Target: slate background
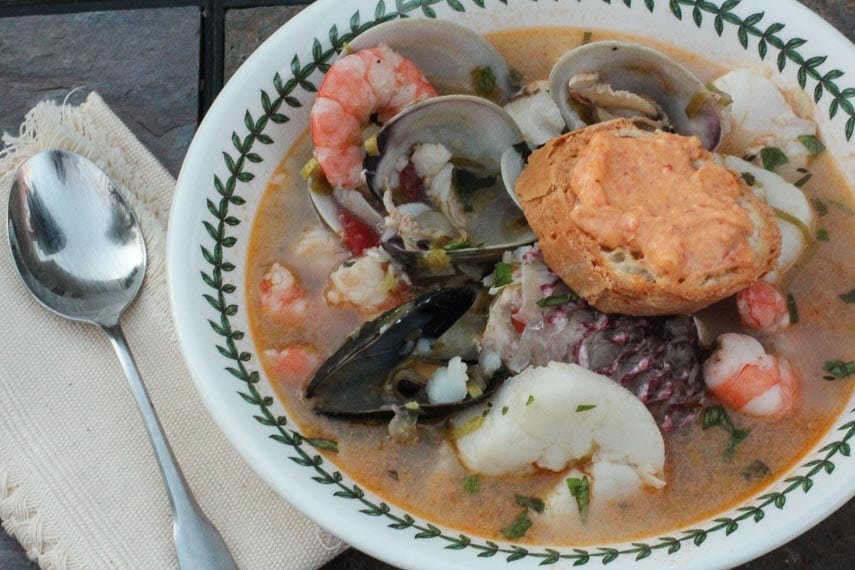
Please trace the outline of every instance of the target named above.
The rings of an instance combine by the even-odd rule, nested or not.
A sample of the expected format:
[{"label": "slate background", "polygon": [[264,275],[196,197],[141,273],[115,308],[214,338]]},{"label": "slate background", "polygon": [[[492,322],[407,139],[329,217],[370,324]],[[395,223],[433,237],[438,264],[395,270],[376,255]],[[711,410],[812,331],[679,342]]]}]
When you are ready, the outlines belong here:
[{"label": "slate background", "polygon": [[[201,39],[200,13],[197,7],[183,7],[0,18],[0,132],[16,131],[26,111],[45,97],[65,97],[72,89],[81,88],[69,98],[82,100],[87,90],[96,90],[173,175],[177,175],[198,122],[199,46]],[[818,570],[855,568],[855,500],[808,532],[780,548],[743,566],[739,570],[805,569]],[[254,49],[274,31],[304,6],[267,6],[227,10],[225,18],[224,73],[226,81]],[[801,0],[844,33],[851,40],[855,40],[855,0]],[[26,557],[16,541],[0,530],[0,570],[30,570],[37,568]],[[326,565],[323,570],[365,569],[395,570],[390,566],[352,549]],[[285,567],[286,561],[271,561],[270,568]]]}]

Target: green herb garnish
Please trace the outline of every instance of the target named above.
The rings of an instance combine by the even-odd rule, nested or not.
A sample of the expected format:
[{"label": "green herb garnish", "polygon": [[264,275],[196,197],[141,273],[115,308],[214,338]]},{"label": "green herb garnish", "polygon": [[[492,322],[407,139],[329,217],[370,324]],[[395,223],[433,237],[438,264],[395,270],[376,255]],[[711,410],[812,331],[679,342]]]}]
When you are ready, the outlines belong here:
[{"label": "green herb garnish", "polygon": [[789,314],[791,324],[797,324],[799,321],[799,317],[797,305],[794,296],[790,293],[788,293],[787,298],[787,306]]},{"label": "green herb garnish", "polygon": [[826,242],[830,241],[830,237],[827,229],[823,228],[820,229],[816,231],[816,238],[818,241],[822,241]]},{"label": "green herb garnish", "polygon": [[761,150],[761,161],[764,169],[771,171],[780,166],[789,162],[788,158],[784,152],[778,147],[766,147]]},{"label": "green herb garnish", "polygon": [[517,494],[515,497],[515,501],[517,505],[524,507],[529,508],[533,510],[539,514],[543,513],[545,508],[545,504],[543,500],[537,498],[525,496]]},{"label": "green herb garnish", "polygon": [[766,464],[759,460],[755,460],[741,471],[742,476],[746,481],[763,479],[771,475],[771,470]]},{"label": "green herb garnish", "polygon": [[748,172],[742,172],[741,175],[742,179],[744,180],[746,184],[750,186],[754,186],[756,181],[756,179],[754,175]]},{"label": "green herb garnish", "polygon": [[800,230],[806,242],[810,242],[812,235],[810,229],[803,221],[789,213],[776,207],[772,207],[776,217],[784,221],[793,225]]},{"label": "green herb garnish", "polygon": [[808,172],[808,173],[805,174],[794,183],[795,186],[799,188],[803,187],[812,177],[812,174]]},{"label": "green herb garnish", "polygon": [[337,442],[333,440],[326,439],[320,438],[303,438],[304,441],[317,448],[337,453],[339,451]]},{"label": "green herb garnish", "polygon": [[478,474],[473,474],[465,477],[463,481],[464,491],[470,494],[477,494],[480,490],[480,478]]},{"label": "green herb garnish", "polygon": [[836,360],[834,361],[825,361],[824,370],[830,373],[832,377],[825,376],[824,378],[828,380],[847,378],[855,374],[855,362],[849,361]]},{"label": "green herb garnish", "polygon": [[500,262],[496,264],[495,273],[495,278],[493,283],[493,287],[501,287],[513,283],[512,268],[510,264],[504,262]]},{"label": "green herb garnish", "polygon": [[843,302],[848,304],[855,303],[855,289],[848,292],[841,294],[838,296]]},{"label": "green herb garnish", "polygon": [[695,93],[684,109],[685,115],[690,119],[694,118],[704,105],[713,95],[704,89]]},{"label": "green herb garnish", "polygon": [[499,94],[499,90],[495,74],[491,67],[487,66],[481,66],[472,70],[471,76],[475,93],[479,96],[493,100],[497,99]]},{"label": "green herb garnish", "polygon": [[446,251],[454,251],[468,248],[472,247],[468,239],[464,239],[459,241],[450,243],[441,248]]},{"label": "green herb garnish", "polygon": [[852,209],[849,206],[842,202],[837,200],[829,200],[829,203],[833,205],[848,215],[852,215],[853,213]]},{"label": "green herb garnish", "polygon": [[825,150],[825,146],[823,144],[816,136],[812,135],[803,135],[797,137],[800,142],[805,146],[812,156],[816,157]]},{"label": "green herb garnish", "polygon": [[537,305],[542,308],[562,305],[579,300],[579,296],[575,293],[571,291],[571,292],[565,295],[555,296],[547,296],[537,301]]},{"label": "green herb garnish", "polygon": [[525,405],[528,406],[535,402],[535,398],[533,395],[529,395]]},{"label": "green herb garnish", "polygon": [[506,415],[508,412],[509,411],[509,407],[507,406],[503,406],[501,413],[502,415]]},{"label": "green herb garnish", "polygon": [[505,538],[511,540],[522,537],[532,525],[532,521],[528,516],[528,509],[523,509],[512,523],[500,530],[500,534]]},{"label": "green herb garnish", "polygon": [[722,406],[718,405],[714,405],[705,409],[702,415],[702,427],[704,430],[718,426],[725,430],[730,436],[728,443],[723,453],[723,460],[731,463],[736,447],[750,434],[750,430],[736,428]]},{"label": "green herb garnish", "polygon": [[813,199],[812,202],[815,209],[820,216],[824,216],[828,214],[829,210],[825,203],[818,199]]},{"label": "green herb garnish", "polygon": [[582,520],[585,521],[587,517],[590,498],[590,489],[588,477],[584,476],[581,478],[570,478],[566,479],[566,483],[569,489],[571,495],[576,500],[578,509]]},{"label": "green herb garnish", "polygon": [[583,34],[581,45],[583,45],[587,44],[591,41],[592,37],[592,32],[590,31],[585,31]]},{"label": "green herb garnish", "polygon": [[451,432],[451,439],[459,439],[476,431],[482,427],[484,419],[484,415],[479,415],[471,418],[458,427],[453,428]]},{"label": "green herb garnish", "polygon": [[576,407],[576,412],[582,412],[590,410],[596,408],[596,404],[581,404]]}]

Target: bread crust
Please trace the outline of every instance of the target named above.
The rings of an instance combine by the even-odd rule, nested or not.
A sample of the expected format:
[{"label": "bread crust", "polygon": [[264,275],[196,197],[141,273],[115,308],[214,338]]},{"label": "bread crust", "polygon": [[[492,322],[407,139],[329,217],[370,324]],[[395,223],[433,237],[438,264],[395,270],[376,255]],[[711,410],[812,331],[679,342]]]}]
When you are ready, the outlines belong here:
[{"label": "bread crust", "polygon": [[[736,203],[748,212],[755,231],[748,240],[754,253],[753,264],[745,267],[735,267],[718,276],[702,276],[682,282],[659,275],[654,275],[634,261],[628,250],[605,251],[596,240],[574,223],[570,214],[578,200],[571,185],[573,170],[583,149],[596,132],[612,132],[620,136],[651,137],[654,133],[639,129],[630,119],[616,119],[571,132],[552,140],[532,154],[514,189],[528,221],[538,238],[546,262],[574,291],[600,310],[631,315],[654,315],[692,313],[740,291],[773,268],[780,252],[781,237],[773,210],[739,178],[741,193]],[[705,150],[702,160],[713,160],[713,155]]]}]

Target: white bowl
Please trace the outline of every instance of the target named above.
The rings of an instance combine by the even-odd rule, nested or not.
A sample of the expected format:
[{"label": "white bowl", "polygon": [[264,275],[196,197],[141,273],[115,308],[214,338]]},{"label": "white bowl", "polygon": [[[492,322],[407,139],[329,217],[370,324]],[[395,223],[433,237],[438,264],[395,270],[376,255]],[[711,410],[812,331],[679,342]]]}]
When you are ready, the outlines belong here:
[{"label": "white bowl", "polygon": [[625,543],[580,548],[518,545],[465,535],[436,521],[424,521],[364,490],[300,439],[297,425],[276,425],[275,418],[288,417],[260,367],[247,321],[244,279],[250,230],[261,196],[272,173],[295,139],[308,125],[309,108],[322,75],[317,63],[330,63],[353,29],[363,30],[375,20],[397,17],[398,12],[410,16],[447,18],[482,32],[533,26],[568,26],[619,31],[668,42],[722,64],[766,69],[787,85],[797,85],[801,77],[810,96],[819,95],[815,114],[824,141],[853,183],[855,164],[851,132],[855,125],[852,80],[855,75],[855,46],[817,16],[793,0],[694,1],[684,0],[571,0],[535,3],[525,0],[318,0],[269,38],[234,75],[206,115],[190,147],[180,175],[169,226],[168,273],[172,309],[181,346],[195,382],[211,415],[244,459],[284,499],[348,543],[376,557],[402,567],[483,568],[503,566],[530,567],[552,563],[567,567],[611,562],[614,567],[650,568],[675,567],[687,568],[728,567],[752,559],[792,539],[827,516],[855,495],[855,467],[848,441],[855,433],[855,397],[821,440],[794,467],[744,504],[686,528]]}]

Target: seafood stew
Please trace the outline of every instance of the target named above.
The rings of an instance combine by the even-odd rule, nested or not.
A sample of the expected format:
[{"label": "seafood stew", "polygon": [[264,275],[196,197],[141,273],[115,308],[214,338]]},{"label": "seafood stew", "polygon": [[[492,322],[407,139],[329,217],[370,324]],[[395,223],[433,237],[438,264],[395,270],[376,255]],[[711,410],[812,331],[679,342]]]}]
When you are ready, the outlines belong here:
[{"label": "seafood stew", "polygon": [[[464,53],[490,53],[490,63],[470,62],[464,75],[436,81],[377,27],[376,34],[331,67],[313,108],[312,129],[296,142],[272,177],[254,225],[247,278],[253,335],[276,391],[303,431],[359,484],[414,513],[469,533],[517,542],[575,544],[621,540],[666,531],[720,511],[754,493],[795,462],[833,420],[852,390],[846,378],[855,331],[836,316],[849,308],[837,296],[851,289],[854,230],[851,193],[793,93],[782,93],[769,79],[741,70],[725,70],[666,46],[585,30],[523,30],[489,35],[489,44]],[[739,244],[754,248],[752,227],[767,224],[768,243],[751,270],[758,274],[697,300],[691,311],[651,301],[662,297],[645,286],[619,295],[642,301],[599,309],[597,294],[578,295],[587,282],[556,267],[564,252],[541,245],[554,228],[535,225],[525,197],[543,184],[529,169],[546,150],[591,128],[621,121],[621,144],[659,144],[665,135],[697,140],[738,187],[727,203],[736,208],[747,191],[762,201],[748,229],[723,246],[727,253]],[[588,53],[616,41],[621,51],[674,63],[668,77],[690,76],[684,102],[658,101],[651,85],[617,85],[607,71],[569,66],[579,45]],[[623,238],[603,249],[637,263],[645,254],[636,243]],[[783,120],[773,133],[753,117],[774,107]],[[657,213],[636,204],[618,215],[619,222]],[[553,99],[554,84],[567,85],[569,97]],[[479,218],[494,222],[490,233],[471,225]],[[586,157],[607,156],[610,138]],[[706,171],[695,164],[685,178],[704,178]],[[582,169],[567,178],[596,171],[580,159]],[[762,105],[747,93],[769,93]],[[497,52],[508,69],[494,70]],[[474,134],[460,117],[474,117]]]}]

